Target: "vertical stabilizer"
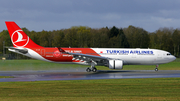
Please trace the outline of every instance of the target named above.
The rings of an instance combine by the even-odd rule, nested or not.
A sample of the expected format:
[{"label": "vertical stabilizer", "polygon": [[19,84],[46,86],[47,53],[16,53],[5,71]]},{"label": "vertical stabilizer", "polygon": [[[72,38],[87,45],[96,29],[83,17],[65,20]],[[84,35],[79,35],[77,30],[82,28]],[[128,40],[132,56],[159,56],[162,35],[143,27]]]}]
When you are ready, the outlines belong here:
[{"label": "vertical stabilizer", "polygon": [[10,36],[12,42],[14,47],[18,47],[31,48],[40,48],[42,47],[38,45],[32,41],[29,37],[29,35],[28,37],[25,33],[15,22],[11,21],[7,21],[5,22]]}]

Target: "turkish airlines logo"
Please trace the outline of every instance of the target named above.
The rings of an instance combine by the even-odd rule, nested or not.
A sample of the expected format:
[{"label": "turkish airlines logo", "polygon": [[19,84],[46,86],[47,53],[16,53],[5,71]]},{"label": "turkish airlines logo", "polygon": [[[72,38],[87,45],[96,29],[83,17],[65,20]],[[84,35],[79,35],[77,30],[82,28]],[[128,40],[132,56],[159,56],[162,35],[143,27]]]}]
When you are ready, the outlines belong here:
[{"label": "turkish airlines logo", "polygon": [[[25,34],[24,33],[22,30],[17,30],[14,32],[13,33],[11,37],[12,42],[14,46],[23,47],[27,45],[29,41],[29,37]],[[22,35],[22,33],[23,33],[23,34]]]}]

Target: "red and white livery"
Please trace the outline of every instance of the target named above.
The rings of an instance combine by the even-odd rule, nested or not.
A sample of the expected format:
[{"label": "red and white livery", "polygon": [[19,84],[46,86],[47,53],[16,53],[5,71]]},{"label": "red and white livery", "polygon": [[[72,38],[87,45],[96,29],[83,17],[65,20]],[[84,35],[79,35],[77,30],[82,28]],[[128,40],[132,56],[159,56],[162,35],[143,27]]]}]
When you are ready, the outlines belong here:
[{"label": "red and white livery", "polygon": [[[98,65],[110,67],[108,68],[112,69],[123,69],[123,65],[157,65],[167,63],[172,61],[176,59],[173,55],[166,51],[155,49],[144,49],[134,48],[136,49],[128,48],[59,48],[55,47],[49,48],[40,46],[33,42],[22,30],[15,22],[11,21],[5,21],[6,25],[9,32],[10,37],[14,47],[8,47],[8,50],[17,53],[33,58],[40,60],[51,62],[60,63],[73,63],[85,65],[90,65],[91,67],[86,69],[87,73],[91,71],[95,72],[98,70],[94,67]],[[157,72],[157,67],[155,69]]]}]

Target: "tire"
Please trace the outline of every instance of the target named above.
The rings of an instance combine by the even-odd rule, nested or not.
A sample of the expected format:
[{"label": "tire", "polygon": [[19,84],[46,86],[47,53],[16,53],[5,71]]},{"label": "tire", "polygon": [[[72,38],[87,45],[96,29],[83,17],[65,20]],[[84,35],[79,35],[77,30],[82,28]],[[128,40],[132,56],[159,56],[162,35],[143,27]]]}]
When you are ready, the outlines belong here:
[{"label": "tire", "polygon": [[158,70],[158,68],[155,68],[156,73]]},{"label": "tire", "polygon": [[97,69],[95,68],[92,69],[93,72],[97,72]]},{"label": "tire", "polygon": [[89,68],[86,69],[87,72],[91,72],[91,69]]}]

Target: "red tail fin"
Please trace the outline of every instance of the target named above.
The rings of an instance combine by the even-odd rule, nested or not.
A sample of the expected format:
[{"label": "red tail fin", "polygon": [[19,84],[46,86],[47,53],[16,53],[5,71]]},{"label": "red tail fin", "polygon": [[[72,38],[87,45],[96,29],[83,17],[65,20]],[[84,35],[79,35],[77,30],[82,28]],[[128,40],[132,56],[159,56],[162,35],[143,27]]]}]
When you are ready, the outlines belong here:
[{"label": "red tail fin", "polygon": [[11,21],[7,21],[5,22],[7,27],[7,28],[9,32],[10,37],[14,47],[18,47],[31,48],[38,48],[42,47],[38,45],[32,41],[29,37],[30,36],[27,36],[24,32],[23,30],[22,32],[22,30],[15,22]]}]

